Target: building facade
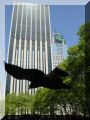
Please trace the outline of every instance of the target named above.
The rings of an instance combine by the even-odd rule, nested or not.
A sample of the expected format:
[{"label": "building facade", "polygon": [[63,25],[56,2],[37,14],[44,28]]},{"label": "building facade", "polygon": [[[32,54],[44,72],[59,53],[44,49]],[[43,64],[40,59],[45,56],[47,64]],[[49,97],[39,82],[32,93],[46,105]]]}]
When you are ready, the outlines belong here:
[{"label": "building facade", "polygon": [[[15,4],[13,7],[12,17],[11,26],[9,43],[8,58],[8,63],[9,63],[20,66],[23,68],[28,69],[33,68],[37,68],[45,72],[46,73],[50,72],[52,70],[51,55],[51,32],[50,13],[50,9],[48,5],[44,5],[28,4],[23,4],[19,3],[21,4]],[[7,74],[6,87],[6,93],[10,93],[11,94],[13,92],[17,94],[17,95],[22,92],[30,92],[28,93],[33,94],[35,93],[35,89],[33,89],[29,90],[28,87],[30,83],[29,81],[23,80],[20,81]]]},{"label": "building facade", "polygon": [[59,33],[53,33],[52,40],[51,45],[52,43],[51,47],[52,46],[51,48],[52,52],[52,69],[53,69],[59,65],[67,56],[67,46],[66,41],[63,36]]}]

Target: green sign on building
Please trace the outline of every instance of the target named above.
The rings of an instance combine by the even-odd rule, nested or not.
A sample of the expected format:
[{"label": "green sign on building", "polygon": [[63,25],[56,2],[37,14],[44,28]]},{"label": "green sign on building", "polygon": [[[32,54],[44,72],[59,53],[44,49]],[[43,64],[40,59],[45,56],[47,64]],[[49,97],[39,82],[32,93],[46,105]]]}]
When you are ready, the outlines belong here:
[{"label": "green sign on building", "polygon": [[55,43],[60,43],[64,42],[65,45],[66,43],[66,41],[63,36],[64,35],[56,34],[54,36]]},{"label": "green sign on building", "polygon": [[54,38],[56,43],[62,43],[64,39],[62,35],[59,34],[55,34]]}]

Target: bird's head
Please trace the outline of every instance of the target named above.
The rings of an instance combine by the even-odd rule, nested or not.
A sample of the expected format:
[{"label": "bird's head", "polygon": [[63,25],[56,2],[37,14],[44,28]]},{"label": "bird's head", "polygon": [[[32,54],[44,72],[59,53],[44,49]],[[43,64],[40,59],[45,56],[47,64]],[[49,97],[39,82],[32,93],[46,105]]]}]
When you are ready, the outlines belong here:
[{"label": "bird's head", "polygon": [[52,71],[55,73],[63,77],[65,77],[70,76],[69,72],[64,71],[66,70],[61,69],[58,67],[57,67]]}]

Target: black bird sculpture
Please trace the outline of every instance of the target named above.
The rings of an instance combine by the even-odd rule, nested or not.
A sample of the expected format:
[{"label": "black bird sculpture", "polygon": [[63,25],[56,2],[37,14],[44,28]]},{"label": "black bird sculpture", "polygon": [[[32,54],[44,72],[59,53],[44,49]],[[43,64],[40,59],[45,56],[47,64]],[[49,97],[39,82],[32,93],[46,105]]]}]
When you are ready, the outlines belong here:
[{"label": "black bird sculpture", "polygon": [[61,69],[57,67],[52,71],[48,74],[46,74],[42,71],[37,69],[24,69],[15,65],[9,64],[10,63],[5,63],[5,68],[6,72],[16,78],[16,79],[23,80],[23,79],[26,80],[30,81],[31,83],[29,86],[29,90],[30,88],[45,87],[51,89],[57,90],[58,89],[67,89],[72,88],[68,85],[66,85],[65,82],[64,84],[62,79],[63,77],[65,78],[66,76],[70,76],[69,75],[66,71],[62,70]]}]

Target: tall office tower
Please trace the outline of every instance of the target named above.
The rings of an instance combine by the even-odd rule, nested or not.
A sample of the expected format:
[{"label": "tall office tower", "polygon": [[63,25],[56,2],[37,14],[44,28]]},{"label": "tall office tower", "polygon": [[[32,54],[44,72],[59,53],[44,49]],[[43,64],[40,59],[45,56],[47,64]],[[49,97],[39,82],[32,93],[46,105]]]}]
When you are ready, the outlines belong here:
[{"label": "tall office tower", "polygon": [[[52,70],[51,57],[51,43],[50,45],[51,36],[50,17],[50,9],[48,5],[44,5],[28,4],[23,4],[19,3],[21,4],[15,4],[13,7],[12,19],[11,26],[10,38],[8,56],[8,63],[14,64],[22,67],[23,68],[37,68],[44,71],[46,73],[47,73]],[[7,75],[6,88],[6,93],[11,93],[13,92],[17,94],[17,95],[22,92],[30,92],[28,93],[33,94],[35,93],[35,89],[33,89],[29,90],[28,87],[30,83],[27,81],[26,80],[20,81],[14,78],[9,75]]]},{"label": "tall office tower", "polygon": [[59,65],[67,56],[67,46],[66,41],[63,36],[59,33],[53,33],[52,40],[52,44],[51,42],[52,46],[51,44],[52,48],[51,46],[52,54],[52,69],[53,69]]}]

